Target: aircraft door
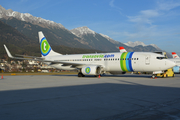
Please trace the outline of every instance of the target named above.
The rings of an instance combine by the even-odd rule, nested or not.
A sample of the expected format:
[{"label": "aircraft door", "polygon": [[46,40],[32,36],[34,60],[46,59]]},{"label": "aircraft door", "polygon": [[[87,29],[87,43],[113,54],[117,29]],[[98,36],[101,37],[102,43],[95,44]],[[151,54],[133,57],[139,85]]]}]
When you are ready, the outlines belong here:
[{"label": "aircraft door", "polygon": [[150,55],[146,55],[145,58],[145,65],[150,65]]}]

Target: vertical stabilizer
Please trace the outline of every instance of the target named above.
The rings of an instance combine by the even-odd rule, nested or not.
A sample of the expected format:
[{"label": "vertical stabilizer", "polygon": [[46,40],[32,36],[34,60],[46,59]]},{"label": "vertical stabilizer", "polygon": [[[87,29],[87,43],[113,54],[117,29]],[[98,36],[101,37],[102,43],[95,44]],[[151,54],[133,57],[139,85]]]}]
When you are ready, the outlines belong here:
[{"label": "vertical stabilizer", "polygon": [[174,58],[179,58],[179,56],[174,52],[172,52],[173,59]]},{"label": "vertical stabilizer", "polygon": [[125,48],[121,46],[119,48],[120,52],[127,52]]},{"label": "vertical stabilizer", "polygon": [[40,48],[42,57],[52,56],[56,55],[60,55],[62,54],[53,51],[47,40],[42,32],[43,31],[39,31],[38,33],[39,37]]}]

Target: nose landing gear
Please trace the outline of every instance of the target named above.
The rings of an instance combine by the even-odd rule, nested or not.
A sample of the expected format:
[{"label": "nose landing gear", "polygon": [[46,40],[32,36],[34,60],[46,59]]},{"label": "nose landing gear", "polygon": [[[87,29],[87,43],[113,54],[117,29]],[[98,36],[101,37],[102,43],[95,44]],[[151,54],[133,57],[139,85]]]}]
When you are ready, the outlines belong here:
[{"label": "nose landing gear", "polygon": [[154,73],[151,78],[153,79],[157,79],[157,77]]}]

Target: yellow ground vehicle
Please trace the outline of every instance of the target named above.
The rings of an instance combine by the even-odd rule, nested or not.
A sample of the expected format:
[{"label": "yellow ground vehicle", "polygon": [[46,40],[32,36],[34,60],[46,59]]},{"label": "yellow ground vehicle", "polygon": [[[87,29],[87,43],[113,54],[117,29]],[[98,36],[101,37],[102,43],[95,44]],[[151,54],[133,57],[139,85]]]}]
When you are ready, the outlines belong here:
[{"label": "yellow ground vehicle", "polygon": [[[169,69],[163,73],[156,74],[158,75],[156,76],[165,77],[174,77],[175,75],[173,69],[174,68],[171,68]],[[163,55],[167,58],[168,58],[166,52],[154,52],[162,55]]]},{"label": "yellow ground vehicle", "polygon": [[157,74],[157,76],[164,77],[174,77],[175,75],[172,68],[168,69],[165,73],[161,73]]}]

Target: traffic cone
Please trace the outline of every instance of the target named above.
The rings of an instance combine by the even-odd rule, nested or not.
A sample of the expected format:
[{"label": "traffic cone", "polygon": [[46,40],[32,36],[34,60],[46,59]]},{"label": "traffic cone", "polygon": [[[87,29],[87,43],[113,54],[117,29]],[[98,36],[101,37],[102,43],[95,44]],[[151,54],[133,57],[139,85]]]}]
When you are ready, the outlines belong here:
[{"label": "traffic cone", "polygon": [[100,75],[97,77],[100,78]]},{"label": "traffic cone", "polygon": [[1,79],[3,79],[3,75],[2,73]]}]

